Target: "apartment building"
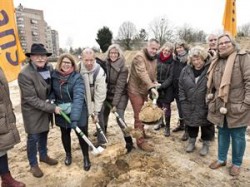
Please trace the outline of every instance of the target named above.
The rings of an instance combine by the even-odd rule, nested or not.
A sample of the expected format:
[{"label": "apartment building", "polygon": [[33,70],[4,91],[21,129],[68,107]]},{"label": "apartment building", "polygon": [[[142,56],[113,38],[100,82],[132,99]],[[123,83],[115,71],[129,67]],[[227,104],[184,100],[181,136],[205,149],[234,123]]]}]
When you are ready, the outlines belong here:
[{"label": "apartment building", "polygon": [[42,10],[31,9],[29,8],[25,8],[20,4],[16,9],[16,17],[17,27],[21,45],[24,51],[29,51],[31,47],[32,43],[37,43],[35,42],[43,43],[47,49],[48,51],[52,52],[54,57],[58,56],[59,52],[59,39],[58,34],[56,31],[57,35],[56,38],[53,38],[54,35],[50,26],[48,26],[48,25],[44,19],[44,15]]}]

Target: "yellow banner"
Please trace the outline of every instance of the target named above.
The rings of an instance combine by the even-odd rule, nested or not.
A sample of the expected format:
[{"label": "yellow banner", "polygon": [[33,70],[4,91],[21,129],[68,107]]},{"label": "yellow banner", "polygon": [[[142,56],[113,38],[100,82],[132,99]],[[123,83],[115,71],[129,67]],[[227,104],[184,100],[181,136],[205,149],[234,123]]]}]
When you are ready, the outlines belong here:
[{"label": "yellow banner", "polygon": [[233,36],[235,37],[237,34],[237,29],[236,12],[236,0],[226,0],[225,8],[224,13],[223,22],[224,28],[224,32],[228,32]]},{"label": "yellow banner", "polygon": [[25,60],[25,56],[21,47],[17,32],[16,22],[15,19],[14,14],[15,8],[14,10],[13,0],[0,0],[0,65],[5,73],[6,77],[9,82],[16,79],[20,71],[21,67],[21,62]]}]

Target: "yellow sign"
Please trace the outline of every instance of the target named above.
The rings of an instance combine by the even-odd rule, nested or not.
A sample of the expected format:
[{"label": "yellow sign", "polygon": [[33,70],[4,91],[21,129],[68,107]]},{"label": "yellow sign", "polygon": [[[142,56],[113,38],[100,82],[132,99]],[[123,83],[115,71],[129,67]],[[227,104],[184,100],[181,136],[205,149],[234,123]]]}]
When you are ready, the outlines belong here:
[{"label": "yellow sign", "polygon": [[17,32],[17,29],[14,14],[15,8],[14,10],[13,0],[1,0],[0,3],[0,65],[5,73],[6,77],[9,82],[16,79],[20,71],[21,67],[21,62],[25,60],[25,56],[21,47]]},{"label": "yellow sign", "polygon": [[236,13],[236,0],[226,0],[224,15],[223,19],[224,31],[224,32],[228,32],[229,33],[233,36],[235,37],[237,34],[237,30]]}]

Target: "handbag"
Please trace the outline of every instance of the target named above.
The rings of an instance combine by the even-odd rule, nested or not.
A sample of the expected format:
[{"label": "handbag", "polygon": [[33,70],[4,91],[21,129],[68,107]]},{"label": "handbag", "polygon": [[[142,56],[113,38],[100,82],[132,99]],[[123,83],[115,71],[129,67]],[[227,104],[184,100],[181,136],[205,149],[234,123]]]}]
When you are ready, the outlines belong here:
[{"label": "handbag", "polygon": [[62,103],[57,105],[62,109],[62,111],[67,114],[68,114],[72,113],[71,112],[72,103],[70,102],[66,103]]}]

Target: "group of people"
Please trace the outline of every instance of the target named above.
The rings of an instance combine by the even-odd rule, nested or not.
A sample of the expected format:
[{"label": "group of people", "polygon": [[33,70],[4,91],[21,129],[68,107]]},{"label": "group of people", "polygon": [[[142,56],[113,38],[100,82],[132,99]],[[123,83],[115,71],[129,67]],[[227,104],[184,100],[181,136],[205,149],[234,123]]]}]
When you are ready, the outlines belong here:
[{"label": "group of people", "polygon": [[[141,133],[136,139],[137,147],[144,151],[150,152],[154,151],[154,147],[148,140],[149,136],[145,131],[143,122],[139,119],[139,115],[144,103],[149,97],[158,98],[157,104],[163,111],[166,119],[154,127],[156,131],[164,127],[164,133],[166,137],[170,136],[171,103],[176,100],[179,117],[179,124],[172,132],[185,131],[182,137],[183,141],[189,140],[185,151],[193,153],[200,126],[203,145],[200,151],[200,155],[204,156],[208,154],[210,141],[214,139],[215,124],[218,128],[218,159],[209,166],[212,170],[227,165],[227,155],[230,144],[232,138],[232,165],[229,172],[232,176],[239,175],[246,144],[245,135],[246,129],[250,121],[250,55],[239,47],[231,36],[225,33],[219,36],[213,35],[208,35],[209,51],[200,46],[195,46],[190,49],[186,43],[182,41],[174,43],[167,42],[160,48],[159,42],[155,39],[150,39],[145,48],[137,53],[133,59],[129,70],[126,65],[125,59],[119,45],[113,44],[108,48],[106,58],[102,60],[96,58],[94,51],[89,48],[83,49],[81,60],[78,64],[71,54],[62,54],[58,60],[55,69],[48,63],[48,58],[51,54],[45,48],[43,44],[33,44],[30,53],[25,53],[30,62],[24,66],[18,77],[18,82],[21,94],[21,106],[25,130],[27,134],[27,154],[31,172],[34,177],[42,177],[43,173],[36,158],[38,152],[40,162],[55,166],[59,162],[48,155],[47,142],[50,122],[53,123],[53,114],[55,114],[55,124],[60,127],[62,144],[65,151],[65,165],[69,166],[72,162],[71,141],[71,129],[78,128],[88,137],[88,122],[89,117],[101,126],[101,130],[107,135],[108,127],[108,120],[110,113],[118,113],[120,119],[125,122],[124,115],[129,99],[134,113],[134,128]],[[7,150],[20,141],[19,135],[15,125],[15,116],[12,109],[7,82],[1,69],[0,74],[1,91],[0,100],[1,123],[0,132],[0,172],[2,180],[2,186],[26,186],[24,184],[15,180],[11,177],[8,165]],[[90,147],[77,132],[77,135],[83,156],[83,169],[87,172],[91,167],[88,151]],[[128,153],[134,148],[133,140],[129,132],[124,130],[124,125],[117,117],[117,123],[121,129],[126,143],[125,147]],[[97,145],[105,147],[106,142],[101,131],[97,127]],[[70,117],[70,122],[62,117],[62,111]]]}]

